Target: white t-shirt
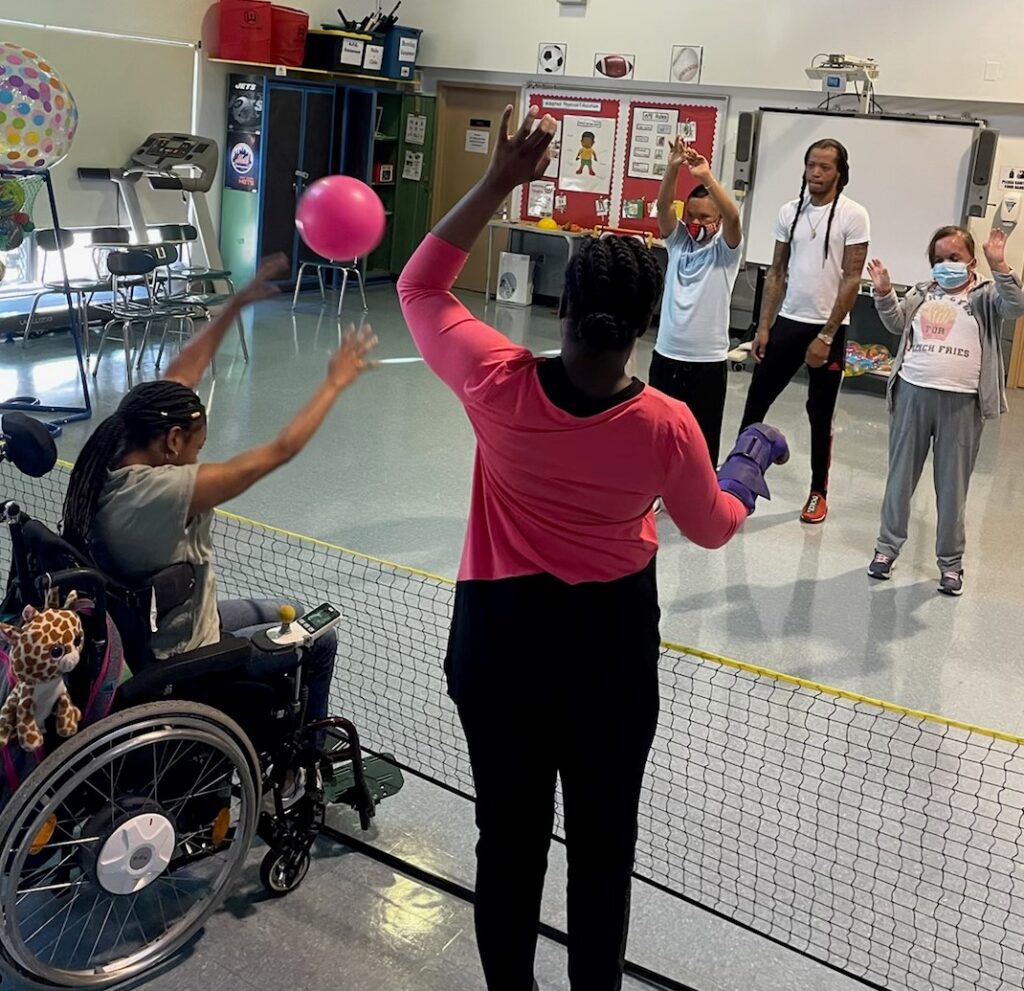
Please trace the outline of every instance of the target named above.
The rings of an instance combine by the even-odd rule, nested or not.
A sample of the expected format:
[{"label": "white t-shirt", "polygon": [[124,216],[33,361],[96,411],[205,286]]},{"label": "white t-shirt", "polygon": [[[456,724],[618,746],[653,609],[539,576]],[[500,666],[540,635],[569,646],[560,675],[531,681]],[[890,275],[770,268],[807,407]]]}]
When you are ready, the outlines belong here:
[{"label": "white t-shirt", "polygon": [[914,316],[911,335],[900,369],[900,377],[915,386],[959,393],[973,394],[978,392],[981,372],[981,332],[979,322],[969,310],[968,292],[948,293],[934,287]]},{"label": "white t-shirt", "polygon": [[695,242],[681,221],[666,241],[668,260],[658,335],[655,348],[664,357],[680,361],[699,362],[725,361],[729,348],[730,302],[741,262],[742,244],[731,249],[720,231],[704,244]]},{"label": "white t-shirt", "polygon": [[[841,194],[837,202],[829,239],[829,256],[824,258],[825,237],[832,203],[815,207],[807,196],[791,240],[790,233],[799,200],[792,200],[780,209],[774,233],[776,241],[791,243],[786,295],[779,315],[801,323],[824,324],[828,321],[836,301],[842,277],[842,268],[845,246],[869,243],[870,237],[870,223],[868,213],[861,205]],[[842,324],[849,324],[848,314]]]}]

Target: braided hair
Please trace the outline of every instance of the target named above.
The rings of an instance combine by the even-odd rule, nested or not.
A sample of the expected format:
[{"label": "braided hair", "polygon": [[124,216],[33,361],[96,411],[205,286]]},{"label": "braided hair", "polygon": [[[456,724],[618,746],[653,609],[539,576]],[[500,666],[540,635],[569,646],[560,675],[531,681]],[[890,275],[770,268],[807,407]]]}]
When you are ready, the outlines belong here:
[{"label": "braided hair", "polygon": [[[832,201],[827,224],[824,245],[824,261],[829,258],[829,246],[831,229],[840,196],[844,188],[848,185],[850,176],[849,157],[846,147],[834,139],[826,138],[813,143],[806,151],[804,158],[805,167],[808,163],[811,153],[816,150],[833,150],[836,154],[839,178],[835,196]],[[806,169],[805,168],[794,218],[790,230],[789,243],[792,247],[798,221],[802,213],[807,186]]]},{"label": "braided hair", "polygon": [[571,260],[567,268],[563,315],[570,320],[575,336],[593,351],[626,350],[648,329],[663,286],[663,274],[652,252],[634,237],[585,238],[579,251]]},{"label": "braided hair", "polygon": [[144,448],[176,427],[189,431],[205,421],[206,412],[201,400],[193,390],[173,381],[163,380],[135,386],[122,400],[116,412],[100,423],[85,445],[71,473],[63,509],[63,536],[82,552],[87,551],[88,537],[99,498],[107,479],[107,475],[127,454]]}]

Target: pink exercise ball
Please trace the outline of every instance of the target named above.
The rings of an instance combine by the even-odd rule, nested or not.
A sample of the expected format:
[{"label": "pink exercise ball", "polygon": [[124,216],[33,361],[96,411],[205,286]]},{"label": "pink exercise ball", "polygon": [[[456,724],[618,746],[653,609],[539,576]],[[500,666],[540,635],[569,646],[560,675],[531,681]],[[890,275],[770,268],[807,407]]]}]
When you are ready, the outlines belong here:
[{"label": "pink exercise ball", "polygon": [[330,260],[348,260],[363,257],[379,245],[385,233],[386,219],[384,207],[376,193],[363,182],[349,176],[329,176],[313,182],[299,200],[296,213],[296,225],[303,240],[314,252]]}]

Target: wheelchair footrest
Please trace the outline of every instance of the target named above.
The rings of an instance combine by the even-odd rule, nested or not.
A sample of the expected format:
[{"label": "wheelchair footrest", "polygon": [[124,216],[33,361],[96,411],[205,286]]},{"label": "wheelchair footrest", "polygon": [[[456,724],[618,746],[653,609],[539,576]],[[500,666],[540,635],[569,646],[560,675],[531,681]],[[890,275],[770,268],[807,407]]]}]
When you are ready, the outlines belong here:
[{"label": "wheelchair footrest", "polygon": [[[362,767],[368,792],[375,806],[385,799],[397,793],[404,786],[404,777],[400,769],[386,756],[367,756],[362,759]],[[324,800],[328,805],[345,804],[359,808],[359,792],[356,781],[355,771],[352,762],[343,765],[335,766],[324,772]]]}]

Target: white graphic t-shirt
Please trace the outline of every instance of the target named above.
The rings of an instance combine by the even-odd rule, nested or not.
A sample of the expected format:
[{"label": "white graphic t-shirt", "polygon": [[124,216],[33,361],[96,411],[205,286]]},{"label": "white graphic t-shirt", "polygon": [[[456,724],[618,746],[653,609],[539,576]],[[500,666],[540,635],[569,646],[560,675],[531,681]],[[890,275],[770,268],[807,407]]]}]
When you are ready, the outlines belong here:
[{"label": "white graphic t-shirt", "polygon": [[970,312],[967,292],[949,293],[934,287],[914,316],[911,334],[899,373],[901,378],[915,386],[959,393],[976,393],[979,387],[981,366],[981,333],[978,321]]}]

